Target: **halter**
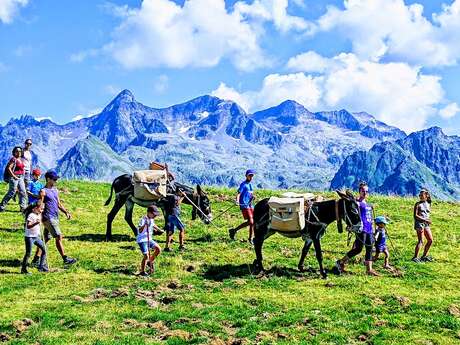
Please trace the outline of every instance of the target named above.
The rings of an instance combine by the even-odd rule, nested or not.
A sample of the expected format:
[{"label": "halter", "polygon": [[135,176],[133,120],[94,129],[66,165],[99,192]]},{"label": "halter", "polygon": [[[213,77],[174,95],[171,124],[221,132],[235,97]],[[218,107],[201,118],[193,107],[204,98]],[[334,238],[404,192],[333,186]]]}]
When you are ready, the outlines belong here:
[{"label": "halter", "polygon": [[[317,215],[313,209],[314,203],[312,203],[308,209],[306,220],[307,225],[305,227],[304,235],[310,235],[308,231],[308,226],[310,225],[314,226],[318,226],[321,228],[320,229],[317,234],[317,238],[318,240],[321,238],[324,233],[326,229],[328,224],[325,223],[320,221]],[[316,221],[311,221],[312,214]]]},{"label": "halter", "polygon": [[[347,231],[355,233],[361,233],[363,229],[362,221],[359,222],[359,224],[353,224],[353,223],[348,215],[348,214],[345,203],[346,202],[345,199],[341,199],[343,202],[343,214],[344,212],[343,218],[345,219],[347,226]],[[338,206],[336,206],[336,212],[338,212]]]}]

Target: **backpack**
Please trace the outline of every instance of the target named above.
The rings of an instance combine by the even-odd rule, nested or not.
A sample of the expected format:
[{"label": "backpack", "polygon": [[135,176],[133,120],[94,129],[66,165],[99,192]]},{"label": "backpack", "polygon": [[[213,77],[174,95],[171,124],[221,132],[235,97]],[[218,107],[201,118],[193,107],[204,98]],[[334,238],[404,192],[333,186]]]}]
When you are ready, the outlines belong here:
[{"label": "backpack", "polygon": [[[8,169],[9,162],[8,162],[4,169],[3,177],[3,181],[7,183],[10,181],[11,177],[10,173]],[[16,167],[16,160],[15,158],[13,167],[12,171],[13,170],[14,173],[14,171]]]},{"label": "backpack", "polygon": [[305,226],[305,211],[304,206],[305,198],[285,198],[271,197],[268,202],[269,210],[269,222],[270,220],[269,228],[283,232],[301,231]]},{"label": "backpack", "polygon": [[158,200],[166,196],[167,176],[166,170],[145,170],[141,171],[135,171],[133,175],[134,193],[134,197],[141,200]]}]

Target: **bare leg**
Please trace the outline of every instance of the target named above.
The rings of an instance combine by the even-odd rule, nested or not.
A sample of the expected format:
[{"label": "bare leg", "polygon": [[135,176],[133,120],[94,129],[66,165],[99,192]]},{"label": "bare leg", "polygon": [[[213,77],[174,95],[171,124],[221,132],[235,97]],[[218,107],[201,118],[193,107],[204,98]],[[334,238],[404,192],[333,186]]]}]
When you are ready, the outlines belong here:
[{"label": "bare leg", "polygon": [[419,254],[419,252],[423,244],[423,230],[418,230],[416,231],[417,233],[418,241],[416,245],[414,254],[414,258],[417,258]]},{"label": "bare leg", "polygon": [[385,248],[384,253],[385,256],[384,261],[384,267],[385,269],[389,269],[393,268],[389,265],[389,256],[390,256],[389,252],[387,248]]},{"label": "bare leg", "polygon": [[64,259],[65,255],[64,249],[63,245],[62,240],[62,235],[61,235],[57,237],[56,236],[55,241],[56,247],[62,258],[63,257]]},{"label": "bare leg", "polygon": [[144,254],[143,257],[142,262],[141,260],[140,271],[141,273],[145,272],[145,268],[148,255],[146,254]]},{"label": "bare leg", "polygon": [[381,252],[377,249],[373,258],[372,261],[374,261],[374,262],[378,260],[380,253]]},{"label": "bare leg", "polygon": [[433,241],[433,238],[431,230],[429,227],[426,227],[424,230],[425,237],[427,240],[426,244],[425,245],[424,250],[423,257],[426,257],[431,246]]},{"label": "bare leg", "polygon": [[182,230],[180,231],[179,232],[179,243],[180,247],[183,247],[184,245],[185,236],[185,232],[186,231]]}]

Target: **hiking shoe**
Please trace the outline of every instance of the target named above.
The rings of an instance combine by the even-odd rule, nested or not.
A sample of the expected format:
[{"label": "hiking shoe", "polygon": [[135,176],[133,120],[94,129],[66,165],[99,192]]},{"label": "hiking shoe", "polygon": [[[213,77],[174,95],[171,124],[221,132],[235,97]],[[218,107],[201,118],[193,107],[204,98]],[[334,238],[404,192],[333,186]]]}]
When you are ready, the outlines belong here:
[{"label": "hiking shoe", "polygon": [[416,263],[421,263],[422,262],[420,258],[415,257],[410,260]]},{"label": "hiking shoe", "polygon": [[140,271],[139,276],[143,277],[147,277],[150,275],[144,271],[145,272],[141,272]]},{"label": "hiking shoe", "polygon": [[433,260],[434,259],[430,256],[424,256],[419,259],[423,262],[432,262]]},{"label": "hiking shoe", "polygon": [[66,256],[63,260],[64,264],[69,265],[76,263],[77,260],[73,258],[68,257]]},{"label": "hiking shoe", "polygon": [[0,207],[0,212],[4,212],[5,210],[5,208],[4,207]]},{"label": "hiking shoe", "polygon": [[163,251],[166,252],[171,252],[172,251],[170,247],[166,247],[166,249],[165,247]]},{"label": "hiking shoe", "polygon": [[233,228],[232,228],[228,230],[230,239],[233,240],[235,240],[236,230]]},{"label": "hiking shoe", "polygon": [[182,251],[182,252],[186,250],[186,247],[184,245],[180,245],[178,249],[180,250],[178,251]]},{"label": "hiking shoe", "polygon": [[30,275],[32,274],[25,268],[22,268],[21,270],[21,274]]},{"label": "hiking shoe", "polygon": [[38,270],[40,272],[44,272],[45,273],[49,272],[49,269],[46,267],[39,267]]}]

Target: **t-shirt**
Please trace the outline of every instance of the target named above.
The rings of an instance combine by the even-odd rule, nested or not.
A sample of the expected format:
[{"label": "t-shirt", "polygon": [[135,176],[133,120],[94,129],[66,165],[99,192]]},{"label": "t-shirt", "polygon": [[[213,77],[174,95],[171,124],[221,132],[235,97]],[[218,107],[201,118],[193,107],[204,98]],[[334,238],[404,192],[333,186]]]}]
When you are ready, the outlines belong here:
[{"label": "t-shirt", "polygon": [[364,201],[358,201],[359,206],[360,210],[361,219],[363,224],[363,232],[367,233],[372,234],[373,224],[373,217],[372,206],[368,204]]},{"label": "t-shirt", "polygon": [[39,237],[40,235],[40,223],[37,224],[31,228],[27,228],[27,223],[35,223],[36,221],[40,221],[41,223],[41,215],[33,212],[28,215],[28,216],[26,220],[25,227],[25,237]]},{"label": "t-shirt", "polygon": [[[139,232],[137,236],[136,241],[137,243],[148,242],[148,240],[153,241],[154,220],[149,218],[145,216],[140,219],[138,227]],[[141,232],[141,228],[146,224],[148,224],[148,227]]]},{"label": "t-shirt", "polygon": [[242,209],[252,208],[253,190],[252,184],[249,182],[245,180],[240,185],[238,189],[238,193],[240,194],[239,202],[241,210]]},{"label": "t-shirt", "polygon": [[30,151],[28,150],[24,150],[23,153],[22,161],[24,165],[24,171],[26,172],[30,172],[32,163],[32,155]]},{"label": "t-shirt", "polygon": [[[39,195],[40,191],[44,188],[44,185],[38,180],[31,180],[28,184],[28,188],[29,192],[35,195]],[[38,198],[31,196],[33,195],[28,195],[29,204],[36,203],[34,202],[38,201]]]},{"label": "t-shirt", "polygon": [[43,214],[43,220],[57,219],[59,218],[58,197],[58,190],[55,188],[46,188],[46,187],[42,189],[45,191],[44,204],[45,206]]},{"label": "t-shirt", "polygon": [[12,166],[14,174],[19,176],[20,175],[24,175],[24,164],[22,160],[14,157],[12,157],[8,163],[9,164],[13,164],[13,166]]},{"label": "t-shirt", "polygon": [[[416,206],[419,217],[430,220],[431,204],[426,201],[422,202],[419,202]],[[416,229],[422,227],[426,227],[429,225],[422,221],[416,218],[414,220]]]}]

